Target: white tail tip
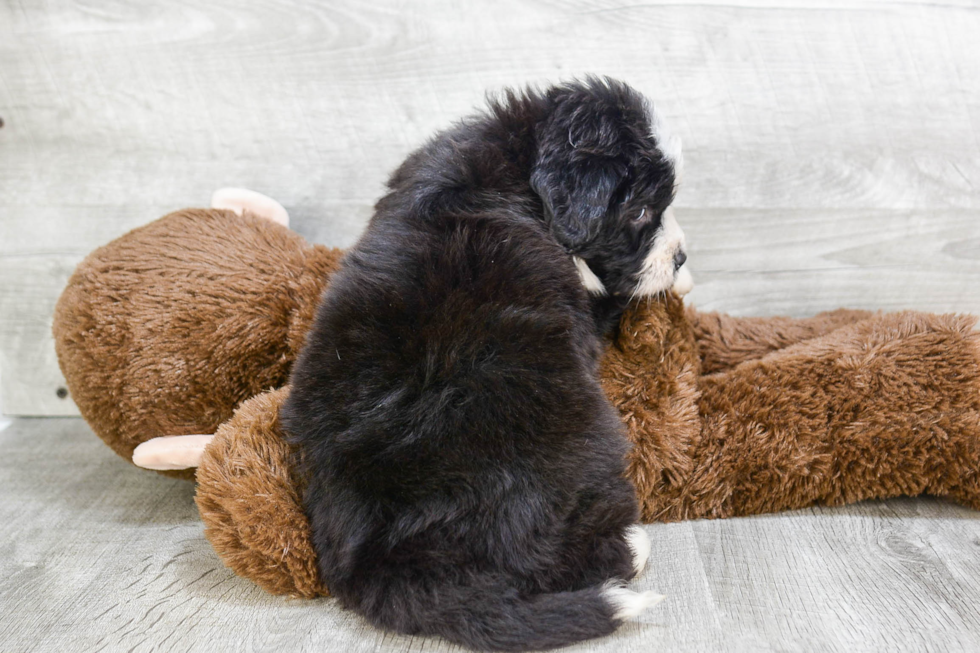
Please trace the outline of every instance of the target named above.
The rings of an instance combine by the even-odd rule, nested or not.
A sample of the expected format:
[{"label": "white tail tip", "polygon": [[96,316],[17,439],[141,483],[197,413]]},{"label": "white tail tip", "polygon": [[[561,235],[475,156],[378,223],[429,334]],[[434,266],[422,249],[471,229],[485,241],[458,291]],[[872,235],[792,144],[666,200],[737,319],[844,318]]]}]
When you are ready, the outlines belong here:
[{"label": "white tail tip", "polygon": [[648,535],[641,526],[637,524],[629,527],[625,533],[625,538],[627,543],[633,554],[633,564],[635,572],[638,576],[643,571],[651,551],[651,542]]},{"label": "white tail tip", "polygon": [[256,191],[240,188],[223,188],[214,192],[211,199],[211,208],[231,210],[240,216],[245,209],[256,215],[270,220],[288,228],[289,224],[288,212],[282,205],[273,199]]},{"label": "white tail tip", "polygon": [[650,591],[638,593],[621,586],[617,581],[610,581],[603,587],[602,594],[603,598],[611,605],[614,611],[613,618],[617,620],[628,620],[636,617],[654,605],[662,601],[665,597]]}]

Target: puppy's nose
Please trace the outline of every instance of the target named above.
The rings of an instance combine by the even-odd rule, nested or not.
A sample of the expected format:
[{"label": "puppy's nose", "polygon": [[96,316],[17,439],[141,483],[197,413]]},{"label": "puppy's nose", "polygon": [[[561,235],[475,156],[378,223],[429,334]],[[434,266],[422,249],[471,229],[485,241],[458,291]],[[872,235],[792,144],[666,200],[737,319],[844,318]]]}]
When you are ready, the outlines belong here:
[{"label": "puppy's nose", "polygon": [[675,272],[681,268],[687,259],[687,255],[683,250],[679,250],[674,257],[674,264]]}]

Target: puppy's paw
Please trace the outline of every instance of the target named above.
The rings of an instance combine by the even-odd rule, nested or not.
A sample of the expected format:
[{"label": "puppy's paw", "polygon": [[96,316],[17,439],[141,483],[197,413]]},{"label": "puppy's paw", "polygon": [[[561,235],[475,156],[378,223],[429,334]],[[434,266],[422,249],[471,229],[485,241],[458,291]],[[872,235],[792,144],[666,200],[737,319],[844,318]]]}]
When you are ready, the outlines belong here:
[{"label": "puppy's paw", "polygon": [[618,620],[626,620],[636,617],[652,606],[662,601],[665,597],[650,591],[637,593],[624,587],[621,581],[611,580],[602,587],[602,597],[613,609],[613,619]]},{"label": "puppy's paw", "polygon": [[625,533],[625,539],[633,555],[633,566],[636,575],[639,575],[644,569],[651,550],[651,543],[649,537],[643,528],[638,523],[628,527]]}]

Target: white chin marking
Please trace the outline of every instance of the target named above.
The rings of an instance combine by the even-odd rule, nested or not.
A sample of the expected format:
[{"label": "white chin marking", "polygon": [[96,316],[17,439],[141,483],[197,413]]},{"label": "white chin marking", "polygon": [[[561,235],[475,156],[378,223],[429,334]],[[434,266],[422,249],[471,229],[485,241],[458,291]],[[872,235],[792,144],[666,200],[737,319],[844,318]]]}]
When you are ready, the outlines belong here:
[{"label": "white chin marking", "polygon": [[678,271],[673,285],[671,289],[674,293],[681,297],[685,296],[693,289],[694,285],[693,277],[686,264],[685,263]]},{"label": "white chin marking", "polygon": [[643,571],[651,550],[651,543],[648,535],[640,525],[633,525],[628,528],[625,533],[625,538],[628,545],[633,554],[633,564],[635,572],[638,576]]},{"label": "white chin marking", "polygon": [[605,295],[607,292],[602,282],[592,271],[584,260],[574,255],[572,258],[582,282],[589,293],[596,295]]},{"label": "white chin marking", "polygon": [[613,618],[618,621],[634,618],[642,613],[648,608],[662,601],[665,597],[650,591],[639,593],[623,587],[621,581],[611,580],[604,585],[601,591],[602,597],[613,609]]},{"label": "white chin marking", "polygon": [[678,252],[683,250],[685,246],[685,240],[684,235],[675,218],[672,208],[668,208],[664,212],[661,226],[655,235],[652,247],[643,262],[638,277],[638,282],[634,293],[635,297],[651,297],[671,288],[675,281],[674,257]]}]

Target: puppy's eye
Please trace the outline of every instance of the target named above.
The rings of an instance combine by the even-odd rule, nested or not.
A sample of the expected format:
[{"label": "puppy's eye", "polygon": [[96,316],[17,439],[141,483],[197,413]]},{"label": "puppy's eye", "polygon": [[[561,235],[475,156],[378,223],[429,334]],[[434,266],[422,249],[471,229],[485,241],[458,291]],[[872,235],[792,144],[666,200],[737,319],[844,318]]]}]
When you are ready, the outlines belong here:
[{"label": "puppy's eye", "polygon": [[644,207],[638,216],[634,218],[634,222],[638,224],[644,224],[650,220],[650,213],[646,207]]}]

